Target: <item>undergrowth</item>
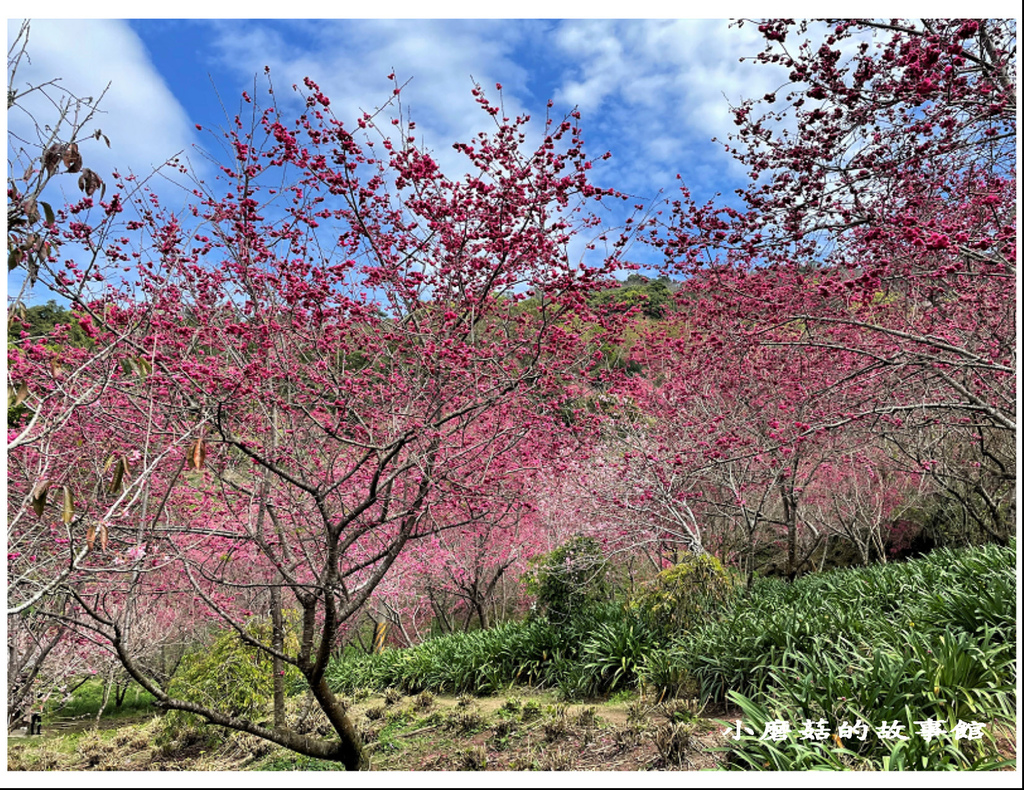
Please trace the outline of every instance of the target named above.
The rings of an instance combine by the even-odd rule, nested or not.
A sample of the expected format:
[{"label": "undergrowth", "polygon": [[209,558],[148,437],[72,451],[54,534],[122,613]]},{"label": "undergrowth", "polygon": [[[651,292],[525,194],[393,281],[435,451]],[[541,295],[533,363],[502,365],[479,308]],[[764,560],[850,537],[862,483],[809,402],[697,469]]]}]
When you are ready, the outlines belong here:
[{"label": "undergrowth", "polygon": [[[1015,545],[940,550],[911,561],[811,575],[790,583],[766,579],[701,627],[667,640],[623,605],[598,607],[557,627],[543,619],[504,624],[491,630],[434,639],[412,648],[353,658],[332,665],[329,678],[342,691],[361,687],[493,694],[516,684],[560,689],[564,698],[576,699],[646,686],[663,697],[691,696],[739,707],[753,736],[744,734],[728,752],[729,766],[747,769],[865,768],[882,769],[992,768],[1001,764],[992,733],[994,722],[1013,721],[1016,705],[1016,608]],[[771,723],[786,721],[792,732],[776,741],[762,737]],[[917,733],[928,720],[941,723],[945,734],[927,739]],[[880,737],[885,725],[902,724],[907,740]]]}]

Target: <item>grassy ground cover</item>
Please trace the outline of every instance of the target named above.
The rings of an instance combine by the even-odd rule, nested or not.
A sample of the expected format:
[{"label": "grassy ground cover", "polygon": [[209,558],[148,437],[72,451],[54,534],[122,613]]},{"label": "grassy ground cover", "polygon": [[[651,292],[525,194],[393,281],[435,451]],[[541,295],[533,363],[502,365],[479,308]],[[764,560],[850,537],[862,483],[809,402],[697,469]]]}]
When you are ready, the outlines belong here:
[{"label": "grassy ground cover", "polygon": [[[608,699],[586,704],[567,704],[552,693],[517,687],[509,694],[480,697],[465,695],[404,694],[394,689],[372,694],[362,689],[347,697],[350,713],[368,742],[373,770],[688,770],[715,768],[723,758],[716,750],[727,742],[719,724],[694,701],[659,702],[623,691]],[[8,770],[159,770],[342,771],[339,764],[303,757],[253,737],[200,726],[187,733],[179,728],[171,740],[160,716],[110,729],[91,729],[67,733],[44,731],[43,737],[12,739],[8,751]],[[312,732],[326,724],[314,717],[302,724]]]},{"label": "grassy ground cover", "polygon": [[[566,699],[641,684],[663,697],[699,689],[703,699],[736,706],[755,737],[744,732],[730,751],[729,765],[750,768],[989,768],[1001,765],[1007,751],[996,747],[997,733],[1014,719],[1016,702],[1016,547],[987,546],[962,550],[940,550],[918,560],[810,575],[792,584],[765,579],[720,618],[666,643],[623,608],[604,610],[591,621],[554,629],[546,622],[511,623],[488,632],[448,636],[416,647],[338,662],[331,676],[340,689],[386,684],[411,690],[432,689],[492,693],[519,681],[559,688]],[[792,731],[776,740],[762,738],[770,722],[786,722]],[[928,738],[917,733],[929,727],[943,734]],[[903,731],[885,739],[897,723]]]},{"label": "grassy ground cover", "polygon": [[[911,562],[811,575],[793,584],[763,583],[724,618],[681,641],[673,651],[699,683],[706,698],[726,700],[738,706],[757,738],[742,737],[732,755],[736,765],[752,768],[795,769],[819,767],[908,768],[985,768],[998,766],[1003,758],[995,744],[1003,722],[1014,722],[1016,703],[1016,601],[1015,548],[989,546],[959,551],[941,550]],[[761,738],[769,722],[790,722],[793,731],[776,741]],[[835,738],[801,735],[805,722],[822,723],[816,730],[835,734]],[[883,737],[886,722],[903,724],[903,737]],[[844,722],[854,729],[859,721],[869,725],[866,737],[842,729]],[[929,728],[946,733],[929,738],[921,734]]]}]

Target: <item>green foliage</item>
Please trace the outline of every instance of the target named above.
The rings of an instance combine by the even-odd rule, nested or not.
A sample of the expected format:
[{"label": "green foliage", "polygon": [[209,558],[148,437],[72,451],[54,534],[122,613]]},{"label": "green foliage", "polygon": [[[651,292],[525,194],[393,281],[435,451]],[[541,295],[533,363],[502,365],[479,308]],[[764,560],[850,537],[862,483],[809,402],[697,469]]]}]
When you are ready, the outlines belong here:
[{"label": "green foliage", "polygon": [[[989,546],[967,550],[937,550],[926,557],[905,563],[844,570],[805,577],[790,585],[775,581],[760,583],[721,620],[687,636],[671,649],[677,662],[688,669],[700,683],[704,695],[741,706],[745,724],[761,734],[765,723],[780,718],[798,728],[806,721],[826,720],[830,732],[837,732],[840,723],[898,721],[911,728],[917,721],[942,720],[947,731],[959,721],[1013,720],[1016,706],[1016,687],[1015,548]],[[800,771],[809,768],[965,768],[990,767],[995,754],[990,739],[974,742],[943,737],[929,742],[915,735],[908,741],[846,739],[844,748],[794,738],[778,744],[745,737],[730,756],[734,766]]]},{"label": "green foliage", "polygon": [[21,427],[23,419],[30,413],[29,407],[24,403],[15,405],[9,400],[8,408],[7,423],[9,429],[15,429]]},{"label": "green foliage", "polygon": [[632,274],[622,285],[599,292],[587,298],[590,306],[624,311],[638,308],[646,318],[661,319],[673,306],[673,298],[667,278],[650,280],[640,275]]},{"label": "green foliage", "polygon": [[[235,716],[259,722],[270,717],[273,694],[273,665],[271,656],[244,641],[235,630],[222,632],[209,647],[197,650],[185,656],[168,689],[172,697],[199,704]],[[171,711],[165,718],[164,741],[178,739],[197,723],[197,717],[181,711]],[[298,615],[294,612],[285,612],[285,651],[295,651],[298,647]],[[247,623],[247,631],[256,639],[267,644],[271,643],[272,625],[269,618],[260,618]],[[285,686],[294,692],[305,684],[297,667],[285,664]]]},{"label": "green foliage", "polygon": [[384,689],[391,686],[413,694],[426,690],[455,693],[498,693],[514,682],[533,683],[540,678],[557,641],[550,623],[540,620],[527,623],[507,623],[490,630],[452,634],[432,639],[406,650],[388,649],[379,654],[349,654],[331,664],[328,670],[328,681],[337,689],[348,692],[361,687]]},{"label": "green foliage", "polygon": [[22,332],[27,331],[30,337],[38,338],[48,336],[58,324],[69,325],[68,341],[73,347],[87,348],[93,343],[83,331],[74,314],[50,299],[46,304],[32,306],[24,308],[23,316],[19,315],[20,321],[14,321],[8,328],[8,344],[20,342]]},{"label": "green foliage", "polygon": [[[752,729],[756,735],[742,737],[738,745],[726,749],[728,766],[735,770],[959,770],[991,770],[1015,766],[1015,761],[1001,759],[990,736],[972,740],[940,736],[926,740],[915,732],[906,740],[878,738],[878,731],[871,731],[863,742],[855,738],[819,741],[800,738],[802,721],[800,709],[776,702],[760,704],[738,693],[729,693],[730,701],[742,711],[743,726]],[[760,739],[771,721],[799,722],[783,740]],[[901,712],[903,721],[924,720],[908,708]],[[893,721],[879,716],[874,721]],[[833,733],[837,725],[829,721]]]},{"label": "green foliage", "polygon": [[610,692],[623,687],[636,685],[647,654],[652,649],[653,635],[643,622],[623,613],[623,617],[598,625],[584,645],[581,658],[585,684],[582,688],[573,689],[580,698],[599,693]]},{"label": "green foliage", "polygon": [[679,635],[707,622],[719,614],[733,597],[733,586],[731,578],[716,558],[709,554],[697,555],[688,555],[678,564],[666,569],[634,596],[630,606],[648,627],[666,637]]},{"label": "green foliage", "polygon": [[672,699],[680,697],[691,697],[699,694],[699,686],[680,658],[673,650],[666,648],[656,648],[647,652],[644,657],[644,662],[638,673],[639,686],[654,692],[659,699]]},{"label": "green foliage", "polygon": [[[62,718],[95,718],[103,702],[105,681],[98,677],[87,681],[75,689],[71,698],[66,702],[52,697],[44,712],[44,723],[51,716],[58,716]],[[137,716],[141,714],[152,713],[155,699],[151,694],[135,683],[131,682],[121,706],[115,705],[115,690],[111,689],[108,701],[103,713],[103,719]]]},{"label": "green foliage", "polygon": [[606,579],[608,564],[597,541],[591,537],[576,536],[550,553],[539,559],[531,587],[536,594],[537,608],[551,623],[562,624],[585,613],[589,609],[609,599],[610,587]]},{"label": "green foliage", "polygon": [[426,689],[438,692],[488,694],[500,693],[514,684],[560,689],[565,697],[574,699],[636,683],[643,656],[654,649],[651,633],[636,618],[615,604],[594,605],[558,626],[541,617],[518,623],[506,623],[490,630],[446,635],[403,650],[387,650],[377,655],[349,655],[330,664],[327,680],[338,690],[347,693],[364,686],[381,690],[391,686],[413,693]]},{"label": "green foliage", "polygon": [[[17,353],[18,344],[22,342],[22,333],[27,332],[29,337],[39,339],[48,337],[57,325],[67,325],[69,329],[64,342],[71,346],[79,348],[89,348],[94,343],[83,331],[74,313],[57,304],[53,299],[44,304],[27,307],[17,306],[14,311],[15,316],[8,323],[8,353]],[[9,389],[7,422],[9,429],[19,428],[32,412],[25,402],[15,404]],[[52,342],[48,347],[52,349],[59,348]]]},{"label": "green foliage", "polygon": [[723,701],[727,688],[754,695],[773,684],[773,673],[815,663],[821,651],[833,656],[844,652],[876,654],[883,645],[903,660],[909,635],[926,633],[935,638],[947,629],[988,635],[993,644],[1016,643],[1015,547],[988,546],[965,550],[942,549],[912,561],[865,568],[845,569],[804,577],[792,584],[773,579],[759,581],[750,595],[740,601],[718,621],[685,636],[675,650],[700,681],[704,694]]},{"label": "green foliage", "polygon": [[[559,625],[543,618],[430,640],[407,650],[388,650],[379,655],[348,656],[329,667],[328,680],[342,692],[362,687],[498,694],[515,683],[557,689],[566,700],[642,686],[662,699],[699,696],[742,705],[751,700],[751,714],[784,717],[798,726],[806,719],[825,719],[834,733],[842,721],[975,721],[1012,720],[1015,707],[1015,549],[989,546],[968,550],[942,550],[911,562],[809,575],[792,584],[766,579],[715,619],[668,639],[638,614],[637,607],[593,603]],[[893,747],[891,752],[847,740],[845,750],[802,742],[799,749],[769,742],[730,756],[733,767],[911,767],[984,765],[991,751],[980,743],[955,745],[956,754],[944,747]],[[651,586],[653,601],[674,601],[673,586]],[[681,582],[696,576],[678,571],[667,576]]]}]

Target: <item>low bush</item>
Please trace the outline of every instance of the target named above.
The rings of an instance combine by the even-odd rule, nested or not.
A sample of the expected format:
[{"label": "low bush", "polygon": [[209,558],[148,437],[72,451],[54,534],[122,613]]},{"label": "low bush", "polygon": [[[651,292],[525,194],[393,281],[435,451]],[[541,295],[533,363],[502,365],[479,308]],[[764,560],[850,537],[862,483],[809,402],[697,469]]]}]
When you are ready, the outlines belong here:
[{"label": "low bush", "polygon": [[427,689],[435,692],[485,694],[500,693],[514,684],[561,689],[568,698],[574,699],[636,682],[640,654],[654,647],[644,626],[614,603],[578,610],[574,617],[557,626],[544,618],[507,623],[488,630],[454,634],[432,639],[411,648],[386,650],[379,654],[349,655],[330,664],[327,679],[334,689],[348,694],[363,686],[381,690],[394,686],[413,694]]},{"label": "low bush", "polygon": [[[257,721],[268,719],[272,715],[273,685],[272,659],[245,641],[233,630],[223,632],[210,646],[195,650],[184,657],[168,688],[172,697],[219,709],[230,715]],[[173,709],[163,719],[163,732],[158,742],[165,746],[174,742],[178,746],[210,742],[219,739],[219,728],[207,727],[198,716]],[[298,668],[286,664],[285,685],[294,693],[306,686]],[[271,625],[268,618],[249,622],[249,630],[256,638],[270,642]],[[298,638],[295,612],[286,614],[286,646],[295,647]]]},{"label": "low bush", "polygon": [[714,619],[729,603],[733,595],[732,580],[719,561],[710,554],[694,555],[688,554],[681,562],[662,571],[633,597],[629,606],[650,630],[665,638],[677,637]]},{"label": "low bush", "polygon": [[[693,675],[705,697],[722,701],[730,689],[751,697],[786,684],[790,678],[817,675],[833,662],[849,677],[863,672],[863,660],[890,652],[902,663],[909,660],[908,641],[927,642],[926,650],[945,633],[968,634],[989,653],[1016,640],[1016,596],[1006,588],[1015,581],[1015,548],[988,546],[965,550],[939,549],[926,557],[902,563],[841,570],[803,577],[791,585],[778,580],[762,581],[721,619],[685,636],[669,650],[670,658]],[[838,696],[850,697],[848,683],[831,688]]]},{"label": "low bush", "polygon": [[607,601],[610,596],[611,590],[606,578],[608,566],[600,545],[593,537],[576,536],[538,561],[536,573],[531,585],[536,594],[537,609],[550,621],[562,625],[593,606]]}]

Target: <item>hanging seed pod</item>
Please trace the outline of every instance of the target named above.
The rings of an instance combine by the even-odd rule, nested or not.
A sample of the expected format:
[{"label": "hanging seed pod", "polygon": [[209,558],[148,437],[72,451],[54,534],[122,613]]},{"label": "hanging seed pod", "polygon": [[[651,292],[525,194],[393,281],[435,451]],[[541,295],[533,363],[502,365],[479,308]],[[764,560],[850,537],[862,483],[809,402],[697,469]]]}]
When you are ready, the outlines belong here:
[{"label": "hanging seed pod", "polygon": [[63,522],[68,526],[72,521],[75,513],[72,493],[70,487],[66,485],[62,487],[63,500],[62,517]]},{"label": "hanging seed pod", "polygon": [[190,450],[188,458],[188,467],[197,470],[202,468],[205,462],[206,454],[205,442],[200,437]]}]

